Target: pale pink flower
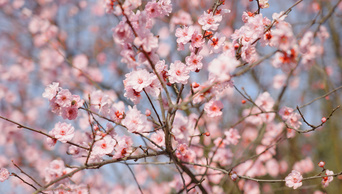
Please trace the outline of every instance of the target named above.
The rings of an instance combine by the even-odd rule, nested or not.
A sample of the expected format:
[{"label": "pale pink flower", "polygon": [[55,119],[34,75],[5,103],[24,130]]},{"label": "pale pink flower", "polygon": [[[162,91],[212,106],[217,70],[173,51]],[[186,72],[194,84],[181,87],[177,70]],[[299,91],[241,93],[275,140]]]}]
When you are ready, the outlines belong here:
[{"label": "pale pink flower", "polygon": [[151,3],[151,1],[147,3],[145,7],[145,11],[146,11],[148,17],[158,17],[162,16],[162,12],[161,8],[157,2],[156,1],[152,1]]},{"label": "pale pink flower", "polygon": [[[165,135],[163,131],[161,130],[157,131],[157,132],[152,134],[151,136],[151,140],[159,146],[161,147],[165,146]],[[153,143],[152,146],[156,148],[157,146],[156,147]]]},{"label": "pale pink flower", "polygon": [[170,70],[168,71],[169,77],[170,84],[171,83],[178,83],[187,84],[189,78],[190,78],[189,74],[190,72],[186,65],[180,61],[176,60],[175,63],[171,63],[170,68]]},{"label": "pale pink flower", "polygon": [[82,70],[86,70],[86,68],[88,65],[88,59],[86,55],[84,54],[80,54],[74,57],[72,62],[73,66],[77,68]]},{"label": "pale pink flower", "polygon": [[198,22],[201,26],[202,24],[202,29],[205,30],[212,30],[214,31],[218,29],[219,23],[222,19],[222,15],[213,15],[213,13],[209,13],[205,12],[199,17]]},{"label": "pale pink flower", "polygon": [[227,137],[224,139],[224,143],[228,145],[231,144],[236,145],[239,141],[239,140],[241,137],[236,129],[232,128],[228,129],[230,130],[224,132],[224,135]]},{"label": "pale pink flower", "polygon": [[244,193],[253,194],[260,194],[260,192],[259,183],[258,183],[254,181],[247,180],[244,185],[243,187]]},{"label": "pale pink flower", "polygon": [[157,38],[150,32],[151,31],[146,29],[142,32],[144,33],[139,33],[139,36],[134,39],[134,44],[139,47],[142,46],[142,48],[147,52],[151,52],[153,48],[154,49],[158,48],[158,38]]},{"label": "pale pink flower", "polygon": [[113,159],[123,158],[124,157],[131,153],[132,149],[133,142],[130,136],[124,136],[119,139],[115,148],[115,153],[113,157]]},{"label": "pale pink flower", "polygon": [[95,111],[99,111],[99,113],[103,113],[105,117],[105,115],[106,115],[110,105],[111,105],[111,101],[109,95],[108,95],[104,93],[100,90],[96,90],[98,91],[93,91],[90,95],[90,101],[91,109]]},{"label": "pale pink flower", "polygon": [[[229,148],[218,148],[214,156],[213,157],[213,161],[215,161],[221,165],[219,166],[226,166],[231,164],[233,159],[234,154],[233,153]],[[214,154],[212,153],[208,154],[210,155]]]},{"label": "pale pink flower", "polygon": [[59,91],[56,97],[56,101],[54,101],[62,107],[67,107],[71,106],[71,99],[72,95],[68,89],[61,89],[61,91]]},{"label": "pale pink flower", "polygon": [[272,83],[273,88],[278,89],[279,89],[285,85],[286,83],[286,76],[283,74],[277,74],[279,75],[275,75],[273,78],[273,83],[272,81],[273,85]]},{"label": "pale pink flower", "polygon": [[161,11],[161,16],[165,16],[163,15],[169,16],[169,15],[172,11],[172,7],[171,0],[159,0],[158,3],[160,7]]},{"label": "pale pink flower", "polygon": [[43,97],[48,99],[51,100],[55,97],[60,89],[59,84],[58,82],[53,82],[53,83],[46,87],[44,93],[42,95]]},{"label": "pale pink flower", "polygon": [[76,119],[78,115],[78,110],[77,108],[69,107],[64,107],[66,108],[62,108],[62,115],[63,119],[67,119],[72,120]]},{"label": "pale pink flower", "polygon": [[132,43],[133,41],[134,36],[132,30],[131,30],[129,25],[125,22],[127,21],[121,21],[113,30],[112,28],[113,34],[113,38],[115,42],[119,44],[128,43]]},{"label": "pale pink flower", "polygon": [[123,102],[121,101],[117,103],[115,103],[113,104],[110,110],[109,115],[111,119],[118,123],[120,123],[124,116],[125,108],[125,106]]},{"label": "pale pink flower", "polygon": [[286,124],[292,128],[296,129],[300,129],[298,128],[303,124],[300,122],[301,116],[297,113],[292,113],[286,121]]},{"label": "pale pink flower", "polygon": [[177,43],[187,44],[192,38],[193,34],[194,34],[195,30],[193,26],[188,26],[190,27],[177,28],[176,31],[175,35],[177,38]]},{"label": "pale pink flower", "polygon": [[0,168],[0,182],[3,182],[8,179],[10,175],[9,171],[5,168]]},{"label": "pale pink flower", "polygon": [[[323,187],[327,187],[329,184],[329,183],[333,181],[333,176],[329,176],[327,177],[323,177],[322,182]],[[333,171],[327,170],[326,171],[325,175],[332,175],[335,173]]]},{"label": "pale pink flower", "polygon": [[203,65],[201,61],[203,58],[203,56],[201,55],[196,55],[196,54],[192,52],[190,56],[187,56],[185,60],[189,70],[192,71],[200,71],[198,70],[202,69]]},{"label": "pale pink flower", "polygon": [[209,102],[205,104],[204,109],[207,114],[208,117],[214,117],[221,116],[222,114],[223,105],[221,101],[212,100],[210,101]]},{"label": "pale pink flower", "polygon": [[296,43],[294,34],[293,33],[291,25],[289,23],[281,21],[277,24],[275,29],[271,31],[272,35],[271,44],[284,51],[290,50],[292,46]]},{"label": "pale pink flower", "polygon": [[260,8],[265,9],[263,8],[268,8],[269,7],[268,0],[259,0],[259,4]]},{"label": "pale pink flower", "polygon": [[128,86],[125,86],[125,91],[124,95],[125,97],[130,99],[134,104],[138,104],[142,98],[141,94],[140,93],[140,92],[135,91],[132,87]]},{"label": "pale pink flower", "polygon": [[162,88],[162,87],[161,83],[156,75],[151,73],[151,77],[150,79],[152,80],[151,84],[147,87],[146,88],[146,92],[152,96],[157,98],[159,95]]},{"label": "pale pink flower", "polygon": [[150,130],[151,126],[151,124],[147,119],[146,115],[142,114],[136,107],[137,106],[133,106],[133,108],[131,107],[129,107],[129,109],[126,114],[126,117],[122,120],[122,124],[126,127],[129,132],[134,133],[138,133],[147,132]]},{"label": "pale pink flower", "polygon": [[225,81],[230,80],[231,76],[231,74],[241,62],[237,61],[235,57],[229,56],[225,54],[221,54],[220,56],[209,63],[208,70],[211,75],[212,73],[212,75],[214,79],[213,81]]},{"label": "pale pink flower", "polygon": [[95,156],[101,157],[112,152],[114,149],[115,143],[116,143],[114,139],[109,135],[106,135],[104,138],[98,141],[96,141],[93,147],[91,155],[97,155]]},{"label": "pale pink flower", "polygon": [[214,36],[211,37],[208,42],[208,45],[210,49],[210,53],[211,52],[217,53],[220,52],[222,48],[224,45],[226,38],[226,37],[219,33],[215,33]]},{"label": "pale pink flower", "polygon": [[65,165],[63,161],[64,160],[61,160],[57,159],[59,160],[54,160],[51,162],[50,163],[48,169],[49,167],[49,171],[55,173],[59,175],[63,174],[63,170],[65,169]]},{"label": "pale pink flower", "polygon": [[302,181],[303,177],[302,176],[298,171],[294,170],[292,170],[292,171],[285,179],[286,183],[285,183],[287,187],[293,187],[293,189],[297,189],[298,187],[302,186]]},{"label": "pale pink flower", "polygon": [[265,166],[269,175],[272,175],[270,176],[274,177],[278,176],[280,170],[279,169],[279,164],[277,160],[273,158],[267,161]]},{"label": "pale pink flower", "polygon": [[173,126],[172,131],[173,135],[174,133],[175,139],[179,142],[186,142],[188,139],[190,135],[193,135],[194,129],[194,123],[190,121],[190,116],[188,117],[183,116],[183,115],[178,112],[177,112],[175,117]]},{"label": "pale pink flower", "polygon": [[310,157],[308,157],[304,159],[299,161],[294,164],[293,169],[301,173],[302,174],[308,173],[314,170],[314,165]]},{"label": "pale pink flower", "polygon": [[191,16],[189,13],[181,9],[181,10],[174,14],[172,16],[170,23],[170,31],[174,31],[175,25],[186,26],[192,25],[193,23]]},{"label": "pale pink flower", "polygon": [[266,111],[271,111],[273,109],[274,103],[275,103],[273,99],[268,92],[263,92],[265,93],[260,94],[256,100],[255,99],[255,104],[259,106],[261,108]]},{"label": "pale pink flower", "polygon": [[52,131],[52,133],[56,139],[62,142],[62,143],[66,143],[66,142],[71,140],[74,136],[74,127],[70,124],[58,122],[59,123],[56,123]]},{"label": "pale pink flower", "polygon": [[203,39],[203,35],[196,30],[195,31],[192,36],[191,41],[191,46],[195,48],[200,48],[204,45],[205,41],[205,39]]},{"label": "pale pink flower", "polygon": [[150,74],[147,70],[143,69],[139,69],[141,70],[132,71],[132,72],[125,75],[126,79],[124,81],[126,87],[132,87],[136,92],[140,92],[145,88],[151,84],[153,80],[152,77],[153,74]]},{"label": "pale pink flower", "polygon": [[283,106],[285,107],[283,107],[279,110],[279,114],[282,118],[283,120],[287,120],[293,112],[293,109],[289,107]]}]

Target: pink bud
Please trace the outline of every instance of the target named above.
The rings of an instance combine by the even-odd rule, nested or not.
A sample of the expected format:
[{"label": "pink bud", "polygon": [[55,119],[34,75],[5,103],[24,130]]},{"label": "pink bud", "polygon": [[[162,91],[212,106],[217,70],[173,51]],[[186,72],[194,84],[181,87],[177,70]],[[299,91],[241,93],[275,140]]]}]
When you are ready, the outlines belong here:
[{"label": "pink bud", "polygon": [[192,84],[193,89],[194,88],[196,88],[200,86],[198,83],[194,82]]},{"label": "pink bud", "polygon": [[238,177],[238,174],[237,176],[236,172],[233,171],[231,175],[230,176],[233,181],[236,181]]},{"label": "pink bud", "polygon": [[151,111],[148,109],[146,109],[145,114],[146,116],[150,116],[151,115]]},{"label": "pink bud", "polygon": [[325,123],[327,121],[326,117],[323,117],[321,120],[322,123]]},{"label": "pink bud", "polygon": [[320,161],[318,164],[319,167],[323,168],[325,166],[325,162],[324,161]]}]

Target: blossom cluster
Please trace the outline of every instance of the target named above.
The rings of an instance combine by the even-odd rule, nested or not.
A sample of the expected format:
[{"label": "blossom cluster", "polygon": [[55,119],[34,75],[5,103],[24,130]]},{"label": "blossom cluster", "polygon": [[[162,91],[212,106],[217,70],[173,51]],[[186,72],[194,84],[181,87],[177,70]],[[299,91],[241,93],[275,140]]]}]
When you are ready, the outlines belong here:
[{"label": "blossom cluster", "polygon": [[77,95],[73,95],[68,89],[64,89],[60,87],[59,88],[59,83],[55,82],[53,82],[53,83],[46,87],[45,91],[42,96],[45,98],[47,98],[50,102],[51,111],[63,117],[63,119],[75,120],[77,118],[78,114],[78,109],[83,105],[84,101]]}]

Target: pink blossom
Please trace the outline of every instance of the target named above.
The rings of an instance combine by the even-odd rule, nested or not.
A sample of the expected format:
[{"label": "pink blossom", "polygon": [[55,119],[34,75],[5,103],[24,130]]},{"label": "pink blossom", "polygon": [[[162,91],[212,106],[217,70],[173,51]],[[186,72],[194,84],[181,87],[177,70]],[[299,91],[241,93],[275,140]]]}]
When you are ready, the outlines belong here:
[{"label": "pink blossom", "polygon": [[[158,131],[157,132],[152,134],[151,136],[151,140],[159,146],[161,147],[165,146],[165,135],[163,131],[160,130]],[[154,147],[158,147],[153,144],[152,145]]]},{"label": "pink blossom", "polygon": [[308,157],[303,160],[301,160],[295,163],[293,167],[293,169],[301,173],[302,174],[308,173],[314,170],[314,165],[310,157]]},{"label": "pink blossom", "polygon": [[299,129],[299,127],[303,124],[300,122],[301,116],[297,113],[292,113],[286,121],[286,124],[290,126],[290,127],[295,129]]},{"label": "pink blossom", "polygon": [[194,34],[195,30],[193,26],[188,26],[190,27],[177,28],[176,31],[175,35],[177,38],[177,43],[187,44],[192,38],[193,34]]},{"label": "pink blossom", "polygon": [[298,187],[302,186],[302,180],[303,178],[301,174],[299,174],[301,173],[295,170],[291,170],[293,171],[285,178],[286,183],[285,183],[287,187],[293,187],[293,189],[297,189]]},{"label": "pink blossom", "polygon": [[236,145],[241,137],[236,129],[230,128],[232,129],[228,129],[230,130],[224,132],[224,133],[226,137],[224,140],[224,143],[228,144],[227,145],[231,144]]},{"label": "pink blossom", "polygon": [[55,97],[60,89],[59,84],[58,82],[54,82],[45,88],[45,91],[42,95],[43,97],[48,99],[51,100]]},{"label": "pink blossom", "polygon": [[129,26],[126,22],[127,21],[121,21],[113,30],[112,28],[113,34],[113,38],[115,42],[120,44],[127,43],[132,43],[133,41],[134,36],[132,31]]},{"label": "pink blossom", "polygon": [[131,153],[132,149],[133,142],[130,136],[124,136],[119,139],[115,148],[115,153],[113,157],[113,159],[123,158],[124,157]]},{"label": "pink blossom", "polygon": [[205,104],[204,109],[207,114],[207,116],[211,117],[215,117],[223,115],[222,114],[223,105],[221,101],[212,100],[210,101],[209,102]]},{"label": "pink blossom", "polygon": [[10,175],[9,171],[5,168],[0,168],[0,182],[3,182],[8,179]]},{"label": "pink blossom", "polygon": [[56,122],[54,129],[53,127],[52,133],[56,139],[62,142],[62,143],[66,143],[66,142],[71,140],[74,136],[74,127],[70,124],[58,122],[57,124]]},{"label": "pink blossom", "polygon": [[[329,184],[329,183],[333,181],[333,176],[326,176],[328,177],[323,177],[322,182],[323,187],[327,187]],[[326,171],[325,175],[332,175],[335,173],[333,171],[327,170]]]},{"label": "pink blossom", "polygon": [[58,106],[65,107],[71,106],[71,97],[72,95],[68,89],[61,89],[60,93],[59,91],[56,97],[56,103],[60,105]]},{"label": "pink blossom", "polygon": [[273,109],[274,103],[275,103],[273,99],[268,92],[263,92],[265,93],[260,94],[256,100],[255,99],[255,104],[259,106],[261,108],[266,111],[271,111]]},{"label": "pink blossom", "polygon": [[78,115],[78,109],[76,108],[70,107],[66,107],[62,109],[62,115],[63,119],[67,119],[72,120],[76,119]]},{"label": "pink blossom", "polygon": [[151,124],[147,119],[146,115],[142,114],[139,110],[137,110],[136,106],[132,106],[134,107],[129,107],[129,109],[126,114],[126,117],[122,120],[122,124],[126,127],[129,132],[134,133],[140,133],[147,132],[150,130],[151,126]]},{"label": "pink blossom", "polygon": [[135,91],[132,87],[128,86],[125,86],[125,91],[124,96],[130,99],[134,104],[138,104],[142,98],[141,94],[140,93],[140,92]]},{"label": "pink blossom", "polygon": [[222,15],[213,15],[213,13],[209,13],[205,12],[199,17],[198,22],[201,26],[202,24],[202,29],[205,30],[214,30],[214,31],[218,29],[219,23],[222,19]]},{"label": "pink blossom", "polygon": [[225,81],[230,80],[231,76],[231,74],[240,63],[240,62],[235,59],[235,57],[230,56],[226,54],[221,54],[220,56],[209,63],[208,70],[211,75],[212,73],[212,75],[214,79],[213,81]]},{"label": "pink blossom", "polygon": [[200,71],[198,70],[202,69],[203,65],[201,61],[203,58],[203,56],[201,55],[196,55],[196,54],[192,52],[190,56],[187,56],[185,60],[189,70],[192,71]]},{"label": "pink blossom", "polygon": [[111,119],[118,123],[120,123],[124,116],[125,108],[125,106],[123,102],[121,101],[117,103],[115,103],[113,104],[110,110],[109,115]]},{"label": "pink blossom", "polygon": [[226,39],[227,38],[223,36],[223,35],[219,33],[215,33],[214,36],[212,36],[208,42],[209,48],[210,46],[210,51],[216,53],[220,52],[222,48],[224,45]]},{"label": "pink blossom", "polygon": [[204,45],[205,41],[203,38],[203,35],[196,30],[195,31],[192,36],[191,41],[191,46],[194,48],[200,48]]},{"label": "pink blossom", "polygon": [[187,84],[189,78],[190,78],[189,74],[190,72],[186,65],[180,61],[176,60],[175,63],[171,63],[170,68],[170,70],[168,71],[169,77],[170,84],[171,83],[176,83]]},{"label": "pink blossom", "polygon": [[260,8],[265,9],[263,8],[268,8],[269,7],[268,0],[259,0],[259,4]]},{"label": "pink blossom", "polygon": [[153,74],[151,74],[144,69],[139,69],[141,70],[132,71],[132,72],[125,75],[126,78],[124,82],[125,83],[125,87],[129,87],[133,88],[136,92],[140,92],[145,88],[151,84],[153,80],[152,77]]},{"label": "pink blossom", "polygon": [[266,166],[265,164],[268,174],[271,175],[273,177],[279,176],[278,175],[280,170],[279,169],[279,165],[276,159],[273,158],[269,160],[266,162]]},{"label": "pink blossom", "polygon": [[291,25],[289,23],[281,21],[277,24],[275,29],[271,31],[272,33],[272,35],[271,44],[284,51],[290,50],[292,46],[295,45],[295,37],[293,33]]},{"label": "pink blossom", "polygon": [[155,37],[149,30],[145,29],[142,33],[139,33],[139,36],[134,39],[134,44],[138,46],[139,48],[141,45],[145,52],[151,52],[153,48],[154,49],[158,48],[158,38]]},{"label": "pink blossom", "polygon": [[162,16],[162,12],[161,8],[157,2],[156,1],[152,1],[151,3],[151,1],[147,3],[145,7],[145,10],[149,18],[150,17],[158,17]]},{"label": "pink blossom", "polygon": [[96,141],[93,147],[91,155],[97,155],[95,156],[101,157],[112,152],[114,149],[115,144],[115,140],[109,135],[106,135],[104,138],[98,141]]}]

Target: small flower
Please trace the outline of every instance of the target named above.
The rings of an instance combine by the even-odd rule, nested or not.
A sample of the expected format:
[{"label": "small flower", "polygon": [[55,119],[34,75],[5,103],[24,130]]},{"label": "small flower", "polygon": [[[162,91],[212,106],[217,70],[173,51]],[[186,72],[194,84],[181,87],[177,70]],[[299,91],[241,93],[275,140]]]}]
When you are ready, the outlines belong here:
[{"label": "small flower", "polygon": [[3,182],[8,179],[10,175],[9,171],[5,168],[0,168],[0,182]]},{"label": "small flower", "polygon": [[232,171],[230,175],[230,178],[234,181],[236,181],[238,178],[238,176],[235,171]]},{"label": "small flower", "polygon": [[45,98],[48,98],[50,100],[54,98],[58,92],[60,88],[59,87],[59,83],[55,82],[54,82],[47,87],[45,89],[44,93],[41,95]]},{"label": "small flower", "polygon": [[302,176],[298,171],[294,170],[292,170],[292,171],[285,179],[286,183],[285,183],[287,187],[293,187],[293,189],[296,189],[302,185],[302,181],[303,177]]},{"label": "small flower", "polygon": [[210,117],[214,117],[221,116],[222,114],[223,105],[222,102],[213,100],[209,101],[209,102],[205,104],[204,109],[208,116]]},{"label": "small flower", "polygon": [[[327,177],[323,177],[322,183],[323,187],[327,187],[329,184],[329,183],[333,181],[333,176],[325,176]],[[327,169],[325,174],[328,175],[333,175],[334,174],[333,171],[328,170]]]},{"label": "small flower", "polygon": [[325,123],[327,121],[326,117],[323,117],[321,120],[322,123]]},{"label": "small flower", "polygon": [[52,131],[52,133],[56,139],[62,142],[62,143],[66,143],[66,142],[71,140],[74,136],[74,127],[70,124],[58,122],[55,126]]},{"label": "small flower", "polygon": [[188,84],[187,83],[189,78],[190,78],[189,74],[190,72],[186,65],[180,61],[175,61],[175,63],[171,63],[170,68],[170,69],[168,72],[169,76],[169,80],[171,84],[176,83]]},{"label": "small flower", "polygon": [[325,164],[325,162],[324,161],[320,161],[318,164],[319,167],[324,168]]}]

